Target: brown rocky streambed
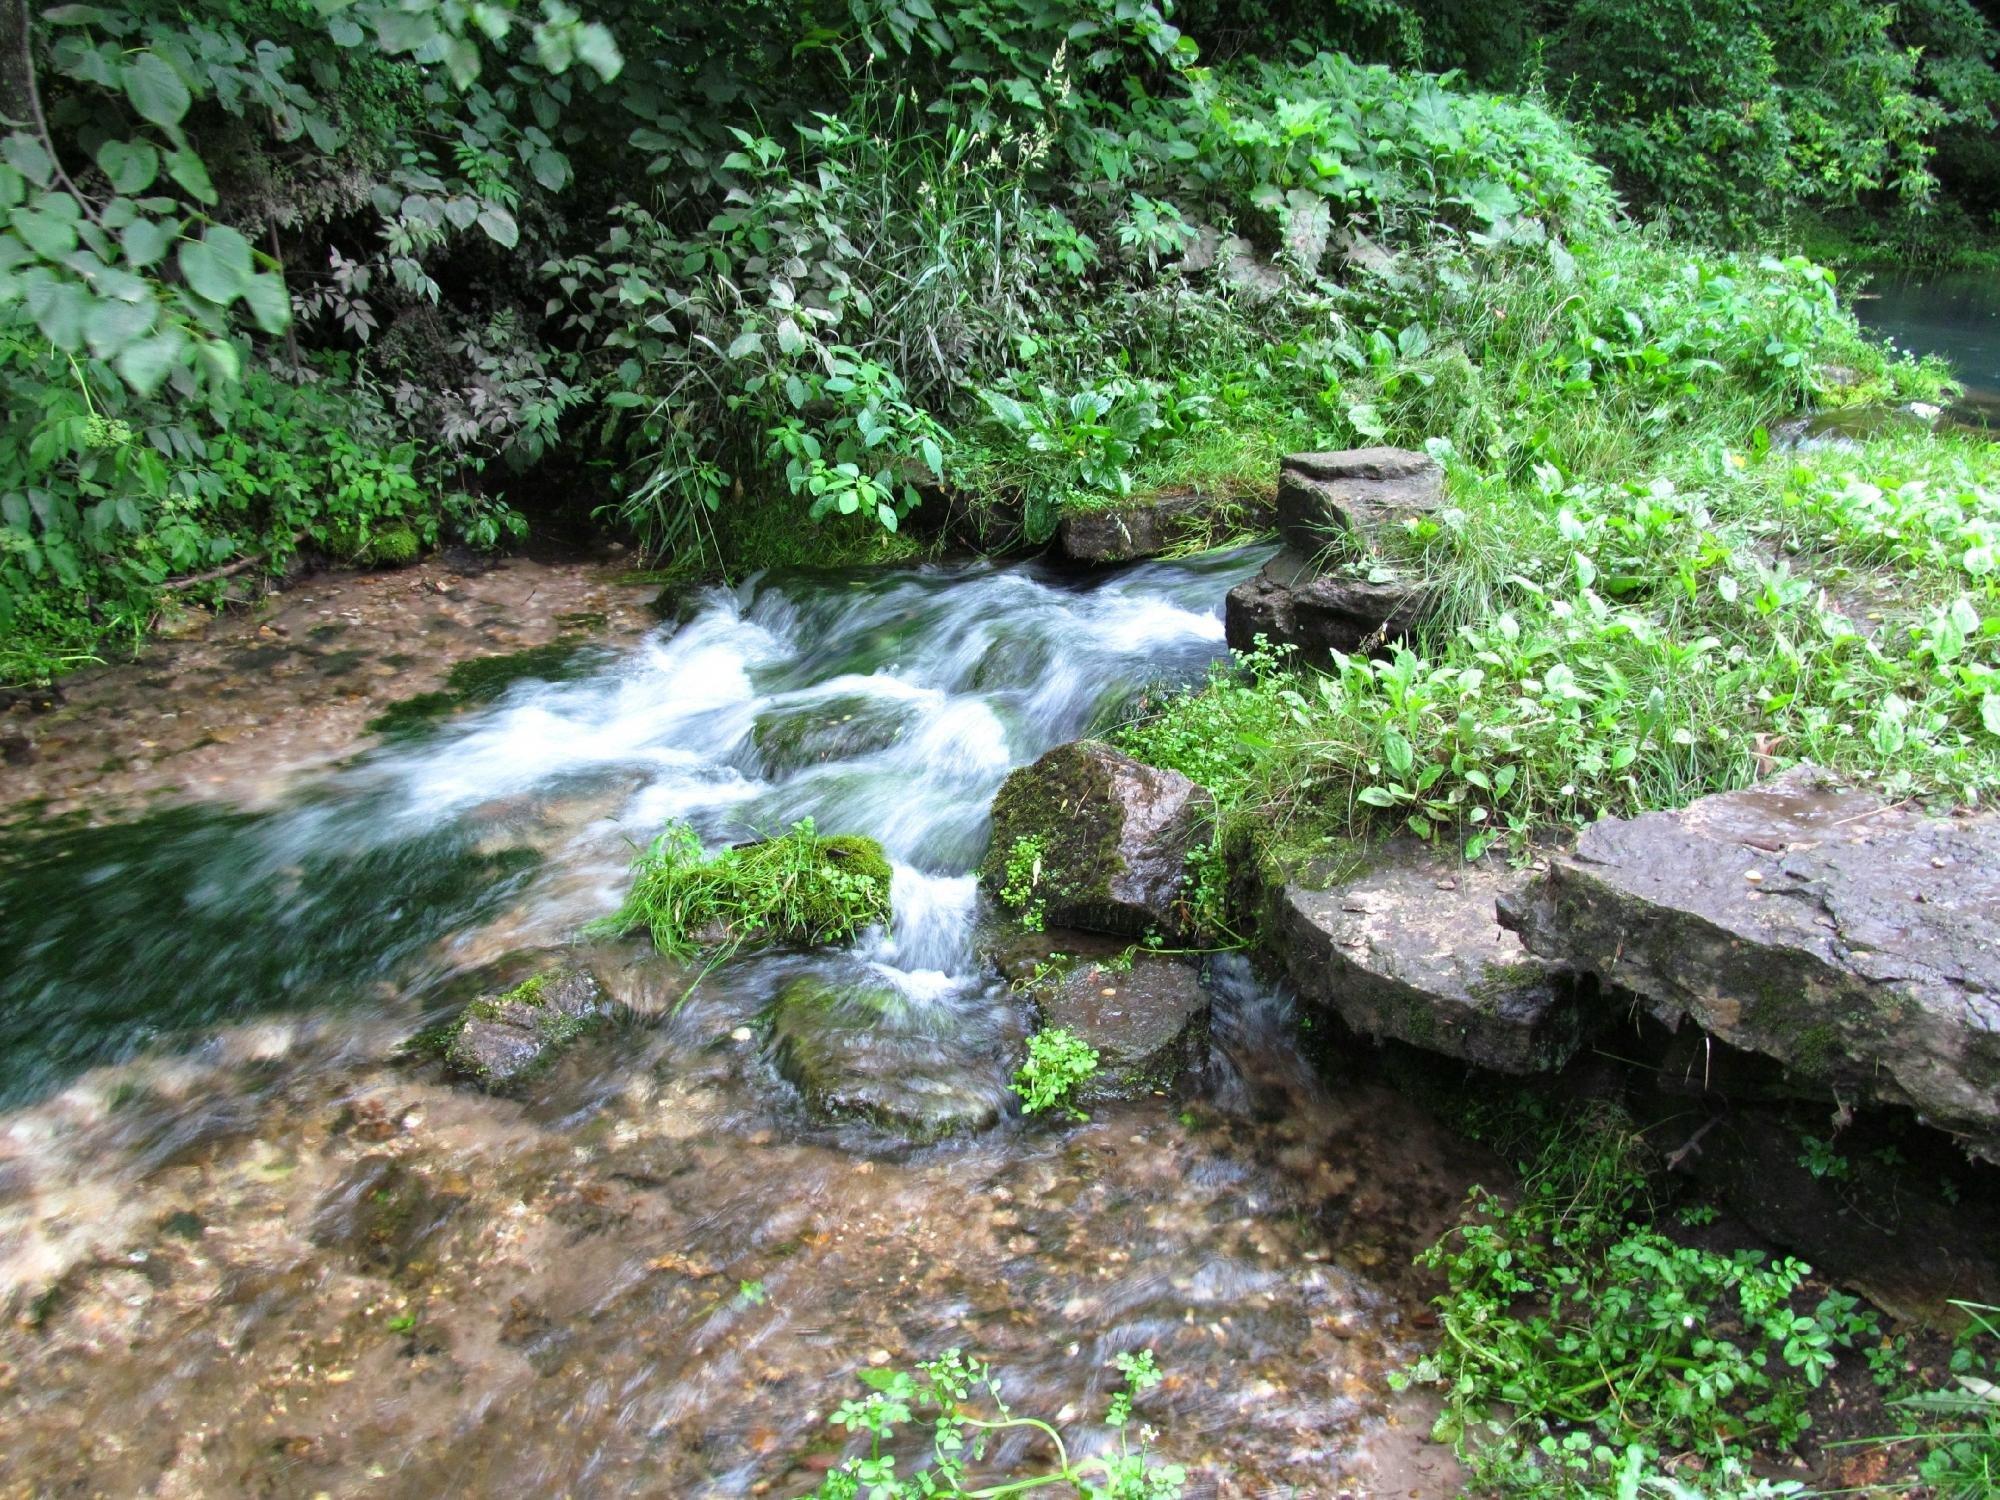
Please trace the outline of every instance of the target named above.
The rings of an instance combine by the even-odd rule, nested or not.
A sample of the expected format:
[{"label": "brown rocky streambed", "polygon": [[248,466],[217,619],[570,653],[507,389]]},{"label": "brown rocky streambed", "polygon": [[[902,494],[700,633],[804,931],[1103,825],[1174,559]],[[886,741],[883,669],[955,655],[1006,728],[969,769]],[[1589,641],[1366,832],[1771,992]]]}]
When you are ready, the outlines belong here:
[{"label": "brown rocky streambed", "polygon": [[[1384,1381],[1426,1337],[1425,1287],[1409,1264],[1492,1166],[1361,1069],[1325,1076],[1301,1060],[1291,1005],[1224,961],[1184,1003],[1206,1005],[1191,1072],[1072,1124],[1004,1116],[984,1132],[920,1147],[864,1118],[828,1124],[779,1070],[770,1007],[799,981],[886,997],[902,1066],[998,1088],[1033,1012],[977,955],[974,877],[992,793],[1007,768],[1086,731],[1142,685],[1195,678],[1222,649],[1221,596],[1262,560],[1256,552],[1078,579],[991,567],[771,581],[701,596],[678,624],[640,637],[644,591],[586,565],[312,580],[271,610],[78,685],[40,716],[0,880],[0,1301],[0,1494],[212,1496],[510,1494],[800,1495],[841,1450],[827,1419],[865,1369],[963,1347],[993,1361],[1011,1401],[1094,1443],[1117,1352],[1150,1346],[1168,1375],[1140,1410],[1197,1495],[1456,1494],[1449,1456],[1420,1441],[1429,1415]],[[403,1043],[613,902],[633,845],[677,815],[716,845],[812,818],[879,837],[895,861],[895,922],[846,955],[779,954],[730,966],[701,982],[632,948],[585,948],[617,1011],[503,1096],[460,1085]],[[461,660],[573,637],[586,653],[391,719],[386,738],[365,729],[410,694],[450,689]],[[364,660],[328,675],[335,635]],[[458,603],[414,611],[442,585]]]}]

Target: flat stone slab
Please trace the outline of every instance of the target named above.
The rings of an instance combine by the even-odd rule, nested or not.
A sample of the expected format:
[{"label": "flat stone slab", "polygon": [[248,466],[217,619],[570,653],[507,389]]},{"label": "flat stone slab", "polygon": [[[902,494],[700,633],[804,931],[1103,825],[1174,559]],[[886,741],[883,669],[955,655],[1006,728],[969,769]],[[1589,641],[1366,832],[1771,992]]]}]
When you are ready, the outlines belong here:
[{"label": "flat stone slab", "polygon": [[1495,902],[1522,878],[1503,868],[1449,864],[1421,845],[1389,847],[1366,874],[1323,892],[1290,885],[1279,894],[1278,941],[1288,972],[1303,997],[1332,1009],[1352,1029],[1512,1074],[1558,1069],[1574,1054],[1581,1036],[1580,1018],[1568,986],[1558,983],[1550,965],[1528,953],[1516,935],[1500,926]]},{"label": "flat stone slab", "polygon": [[1434,609],[1434,594],[1423,583],[1400,580],[1378,583],[1339,574],[1319,572],[1307,556],[1289,546],[1273,557],[1257,575],[1229,590],[1225,607],[1225,633],[1229,646],[1239,652],[1251,650],[1259,635],[1274,644],[1293,646],[1310,659],[1323,662],[1335,651],[1351,655],[1374,650],[1403,638],[1419,627]]},{"label": "flat stone slab", "polygon": [[1928,1123],[1960,1135],[1977,1154],[2000,1161],[2000,821],[1991,814],[1941,820],[1883,803],[1805,764],[1748,790],[1703,798],[1681,810],[1599,822],[1584,831],[1573,854],[1553,860],[1545,878],[1502,904],[1502,914],[1531,950],[1637,994],[1669,1025],[1686,1018],[1734,1046],[1768,1055],[1839,1096],[1912,1106]]},{"label": "flat stone slab", "polygon": [[1066,512],[1059,526],[1057,540],[1062,553],[1071,560],[1091,564],[1107,564],[1154,557],[1191,544],[1211,545],[1223,534],[1270,527],[1272,515],[1269,499],[1189,490],[1177,493],[1148,496],[1111,506]]},{"label": "flat stone slab", "polygon": [[777,1072],[796,1088],[808,1111],[823,1123],[862,1121],[919,1142],[978,1132],[999,1122],[1008,1097],[1002,1059],[983,1041],[945,1036],[921,1007],[887,984],[836,985],[808,976],[794,980],[782,990],[769,1015],[768,1054]]},{"label": "flat stone slab", "polygon": [[1080,1103],[1120,1099],[1166,1090],[1207,1057],[1210,1001],[1192,968],[1170,959],[1149,955],[1133,955],[1130,968],[1088,962],[1038,989],[1035,1003],[1043,1027],[1065,1029],[1089,1044],[1099,1055],[1099,1072],[1075,1091]]},{"label": "flat stone slab", "polygon": [[1425,453],[1386,447],[1294,454],[1282,459],[1277,494],[1277,526],[1286,545],[1310,558],[1331,549],[1373,551],[1384,529],[1433,513],[1446,499],[1443,469]]}]

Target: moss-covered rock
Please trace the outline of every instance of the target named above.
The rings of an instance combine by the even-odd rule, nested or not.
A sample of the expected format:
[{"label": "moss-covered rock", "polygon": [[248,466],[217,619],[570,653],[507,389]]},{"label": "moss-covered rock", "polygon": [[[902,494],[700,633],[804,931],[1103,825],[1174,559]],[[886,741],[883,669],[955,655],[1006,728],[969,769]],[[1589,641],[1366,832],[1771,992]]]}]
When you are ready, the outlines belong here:
[{"label": "moss-covered rock", "polygon": [[413,1049],[439,1056],[452,1075],[492,1091],[504,1091],[543,1069],[574,1041],[611,1019],[619,1010],[589,969],[569,963],[535,974],[502,992],[475,999],[449,1021],[414,1040]]},{"label": "moss-covered rock", "polygon": [[814,946],[848,941],[865,928],[889,921],[893,870],[880,843],[860,835],[818,836],[808,819],[782,836],[706,855],[698,838],[683,824],[671,824],[636,861],[633,888],[620,910],[592,927],[597,933],[615,935],[645,929],[661,953],[686,958],[705,951],[727,953],[779,944]]},{"label": "moss-covered rock", "polygon": [[1211,795],[1181,774],[1146,765],[1100,742],[1085,740],[1058,747],[1007,777],[994,801],[992,841],[980,874],[987,889],[1017,907],[1033,906],[1048,924],[1132,936],[1184,936],[1190,923],[1183,892],[1187,854],[1213,814]]},{"label": "moss-covered rock", "polygon": [[910,725],[909,705],[901,700],[863,694],[850,694],[767,711],[756,719],[750,734],[761,766],[767,774],[781,774],[815,764],[858,757],[888,748],[903,737]]},{"label": "moss-covered rock", "polygon": [[862,1121],[914,1140],[925,1141],[987,1129],[1000,1119],[1006,1098],[1004,1063],[987,1035],[947,1035],[895,988],[880,983],[835,984],[807,975],[787,984],[767,1015],[769,1056],[778,1073],[795,1087],[808,1110],[822,1122]]},{"label": "moss-covered rock", "polygon": [[511,687],[524,680],[562,681],[578,676],[602,656],[580,640],[566,638],[511,653],[466,659],[452,666],[443,689],[412,696],[393,704],[367,724],[369,730],[390,736],[413,734],[462,709],[496,700]]}]

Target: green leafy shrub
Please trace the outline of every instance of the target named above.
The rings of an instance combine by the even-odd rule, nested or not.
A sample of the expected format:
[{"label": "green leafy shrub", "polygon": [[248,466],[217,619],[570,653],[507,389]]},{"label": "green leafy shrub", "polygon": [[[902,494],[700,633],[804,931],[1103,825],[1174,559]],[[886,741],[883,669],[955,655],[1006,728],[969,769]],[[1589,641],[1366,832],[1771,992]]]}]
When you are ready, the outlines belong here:
[{"label": "green leafy shrub", "polygon": [[1063,1028],[1046,1028],[1033,1033],[1027,1041],[1028,1056],[1017,1071],[1010,1087],[1021,1098],[1023,1113],[1032,1114],[1051,1109],[1064,1109],[1072,1119],[1082,1120],[1088,1117],[1069,1102],[1077,1089],[1095,1075],[1099,1066],[1099,1055],[1086,1042]]},{"label": "green leafy shrub", "polygon": [[[831,1420],[852,1434],[868,1434],[869,1454],[844,1460],[812,1494],[819,1500],[917,1500],[921,1497],[993,1497],[1044,1491],[1085,1500],[1178,1500],[1187,1481],[1184,1468],[1155,1462],[1142,1441],[1134,1444],[1130,1430],[1136,1401],[1163,1379],[1151,1352],[1120,1353],[1114,1361],[1123,1381],[1110,1402],[1104,1423],[1118,1435],[1117,1450],[1076,1460],[1056,1428],[1044,1420],[1015,1414],[1002,1399],[990,1366],[953,1349],[908,1371],[861,1371],[859,1377],[870,1391],[866,1398],[844,1401]],[[990,1448],[1004,1435],[1039,1437],[1053,1450],[1052,1467],[983,1485],[971,1476]],[[906,1475],[898,1474],[898,1456],[887,1449],[900,1428],[915,1422],[927,1427],[930,1446],[922,1465]]]},{"label": "green leafy shrub", "polygon": [[868,926],[888,921],[892,870],[875,840],[848,835],[821,838],[808,818],[782,836],[706,855],[697,836],[683,823],[670,823],[635,861],[633,887],[620,911],[600,923],[601,929],[620,934],[644,927],[661,953],[685,958],[708,952],[720,958],[774,943],[816,945],[847,941]]}]

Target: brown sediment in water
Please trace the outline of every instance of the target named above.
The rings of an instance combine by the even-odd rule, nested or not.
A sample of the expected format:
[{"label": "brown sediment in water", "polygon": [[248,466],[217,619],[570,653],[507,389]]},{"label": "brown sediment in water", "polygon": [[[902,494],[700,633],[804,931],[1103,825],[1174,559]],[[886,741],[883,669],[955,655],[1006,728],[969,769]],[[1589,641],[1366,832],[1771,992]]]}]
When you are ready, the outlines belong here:
[{"label": "brown sediment in water", "polygon": [[1114,1353],[1151,1346],[1169,1377],[1140,1407],[1164,1458],[1190,1466],[1193,1495],[1457,1494],[1459,1477],[1445,1450],[1421,1445],[1426,1413],[1389,1393],[1384,1376],[1416,1350],[1425,1291],[1409,1259],[1454,1219],[1468,1176],[1465,1150],[1389,1090],[1359,1078],[1330,1089],[1296,1056],[1287,1019],[1266,1001],[1223,1010],[1218,1030],[1235,1067],[1183,1115],[1164,1097],[1105,1108],[1081,1128],[1016,1127],[919,1153],[885,1148],[879,1138],[806,1129],[754,1044],[729,1040],[760,999],[752,984],[700,998],[672,1021],[586,1044],[519,1103],[448,1088],[428,1072],[355,1059],[353,1034],[245,1027],[220,1066],[181,1062],[94,1076],[9,1122],[0,1150],[0,1291],[10,1315],[0,1338],[0,1493],[38,1493],[63,1480],[111,1495],[802,1494],[841,1447],[826,1417],[859,1389],[853,1372],[961,1347],[993,1362],[1012,1404],[1087,1434],[1116,1383]]},{"label": "brown sediment in water", "polygon": [[567,640],[628,645],[655,622],[648,607],[657,587],[629,581],[628,570],[611,564],[510,559],[469,569],[434,559],[400,570],[313,574],[248,609],[195,625],[183,638],[149,640],[137,656],[64,679],[53,707],[25,699],[0,714],[0,738],[17,737],[26,745],[5,768],[0,818],[81,813],[93,819],[124,816],[152,800],[226,801],[236,806],[266,806],[305,776],[370,743],[366,724],[399,702],[440,688],[456,663]]}]

